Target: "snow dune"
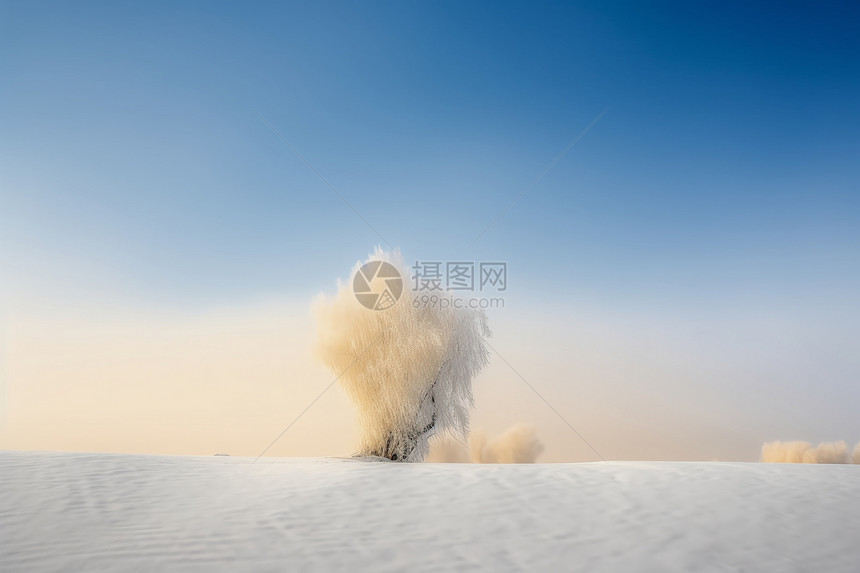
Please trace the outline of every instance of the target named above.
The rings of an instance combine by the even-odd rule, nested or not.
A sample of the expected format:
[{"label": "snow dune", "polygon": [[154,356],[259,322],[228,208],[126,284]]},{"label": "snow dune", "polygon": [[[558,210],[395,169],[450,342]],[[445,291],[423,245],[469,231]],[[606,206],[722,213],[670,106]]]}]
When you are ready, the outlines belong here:
[{"label": "snow dune", "polygon": [[860,571],[860,466],[771,464],[618,462],[583,464],[485,465],[449,464],[403,464],[344,459],[264,459],[255,464],[244,458],[0,452],[0,571],[32,571],[462,571]]}]

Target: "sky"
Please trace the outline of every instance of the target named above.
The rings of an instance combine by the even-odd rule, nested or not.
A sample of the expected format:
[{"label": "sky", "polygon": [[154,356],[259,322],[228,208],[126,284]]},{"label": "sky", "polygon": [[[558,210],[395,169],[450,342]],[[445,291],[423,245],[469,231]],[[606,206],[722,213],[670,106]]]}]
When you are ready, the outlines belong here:
[{"label": "sky", "polygon": [[[330,375],[308,356],[310,300],[329,291],[378,245],[399,248],[407,260],[505,261],[510,275],[504,308],[490,314],[498,356],[477,381],[476,423],[495,432],[520,421],[536,425],[550,460],[585,460],[590,453],[519,377],[525,378],[607,457],[663,459],[754,459],[764,439],[860,439],[855,405],[860,401],[858,342],[860,275],[860,42],[856,36],[860,10],[851,3],[468,3],[0,3],[0,311],[4,324],[1,447],[189,453],[226,449],[250,456],[311,400]],[[272,454],[347,454],[350,423],[348,401],[334,390]]]}]

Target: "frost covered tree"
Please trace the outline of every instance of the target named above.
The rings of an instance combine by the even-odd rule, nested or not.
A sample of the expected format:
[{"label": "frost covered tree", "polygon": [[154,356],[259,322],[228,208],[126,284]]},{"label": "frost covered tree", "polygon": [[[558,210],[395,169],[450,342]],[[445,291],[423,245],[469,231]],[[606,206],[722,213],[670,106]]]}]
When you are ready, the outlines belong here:
[{"label": "frost covered tree", "polygon": [[[370,310],[358,302],[350,284],[341,283],[334,297],[319,297],[313,306],[317,327],[316,352],[325,365],[335,373],[341,385],[356,405],[361,426],[361,455],[376,456],[398,461],[421,461],[428,452],[430,437],[436,433],[448,431],[467,436],[472,395],[472,380],[489,359],[484,339],[490,335],[484,312],[466,308],[415,305],[406,292],[396,304],[384,310]],[[368,260],[387,261],[396,267],[404,278],[410,276],[398,252],[391,254],[378,249]]]}]

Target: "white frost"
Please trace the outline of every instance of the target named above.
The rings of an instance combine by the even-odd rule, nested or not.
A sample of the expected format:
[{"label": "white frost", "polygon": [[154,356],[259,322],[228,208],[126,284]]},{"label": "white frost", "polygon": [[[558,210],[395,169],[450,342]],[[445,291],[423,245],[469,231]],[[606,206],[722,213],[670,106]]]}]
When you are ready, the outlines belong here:
[{"label": "white frost", "polygon": [[[428,440],[435,433],[450,431],[467,436],[472,395],[472,380],[487,361],[488,353],[483,340],[489,335],[485,313],[467,308],[414,307],[406,291],[397,304],[385,310],[373,311],[358,304],[350,284],[341,284],[335,297],[319,297],[313,308],[317,326],[317,354],[338,378],[339,382],[357,406],[362,432],[361,455],[376,455],[398,460],[421,461],[428,451]],[[368,260],[384,260],[396,266],[405,279],[410,275],[398,253],[391,254],[378,250]]]}]

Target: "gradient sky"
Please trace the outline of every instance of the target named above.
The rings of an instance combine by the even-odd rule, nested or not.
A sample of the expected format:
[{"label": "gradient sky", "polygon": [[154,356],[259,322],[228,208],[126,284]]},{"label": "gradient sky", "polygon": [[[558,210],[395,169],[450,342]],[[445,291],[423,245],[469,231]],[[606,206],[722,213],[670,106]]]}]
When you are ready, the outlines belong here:
[{"label": "gradient sky", "polygon": [[[51,3],[1,2],[0,7],[0,283],[6,326],[6,414],[34,420],[40,398],[16,403],[13,397],[51,378],[20,367],[41,343],[20,333],[54,329],[50,320],[102,325],[95,340],[111,340],[109,315],[163,317],[162,329],[185,317],[280,302],[301,310],[381,242],[380,238],[265,125],[263,115],[408,260],[503,260],[509,263],[508,307],[493,320],[499,349],[526,376],[585,423],[608,450],[659,457],[747,457],[762,439],[859,439],[860,361],[857,357],[860,275],[860,11],[855,3],[663,3],[483,4],[471,3]],[[630,420],[644,385],[654,404],[681,401],[652,421],[672,420],[647,448],[635,443],[637,426],[611,432],[570,405],[585,397],[602,417]],[[701,421],[692,403],[727,426],[710,435],[705,454],[673,437]],[[598,116],[593,128],[470,248],[470,243]],[[628,406],[605,402],[620,393],[630,396]],[[497,410],[514,408],[508,389]]]}]

